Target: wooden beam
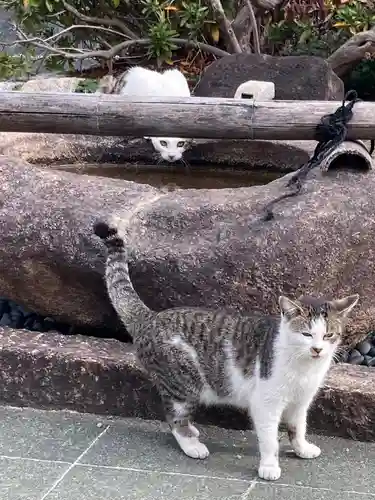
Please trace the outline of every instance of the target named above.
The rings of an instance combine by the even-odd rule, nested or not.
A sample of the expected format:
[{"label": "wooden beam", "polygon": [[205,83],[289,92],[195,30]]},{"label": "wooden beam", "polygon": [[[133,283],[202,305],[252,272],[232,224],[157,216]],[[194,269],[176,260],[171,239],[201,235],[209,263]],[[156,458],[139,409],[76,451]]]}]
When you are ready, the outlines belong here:
[{"label": "wooden beam", "polygon": [[[245,99],[241,100],[210,98],[128,98],[118,95],[42,93],[0,92],[0,131],[9,132],[28,132],[114,136],[149,136],[242,139],[285,140],[310,140],[314,138],[315,128],[322,116],[333,112],[340,106],[341,102],[325,101],[280,101],[254,102]],[[359,102],[354,105],[354,115],[348,126],[348,139],[375,139],[375,102]]]}]

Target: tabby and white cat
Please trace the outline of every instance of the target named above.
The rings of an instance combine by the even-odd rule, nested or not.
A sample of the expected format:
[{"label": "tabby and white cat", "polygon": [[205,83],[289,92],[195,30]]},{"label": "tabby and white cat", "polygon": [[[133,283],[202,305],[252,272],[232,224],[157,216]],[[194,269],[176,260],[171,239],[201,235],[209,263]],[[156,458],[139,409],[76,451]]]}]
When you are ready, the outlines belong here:
[{"label": "tabby and white cat", "polygon": [[[178,69],[170,69],[161,73],[144,68],[136,66],[123,73],[118,78],[108,75],[102,79],[98,88],[97,93],[113,94],[118,94],[126,96],[151,97],[190,97],[190,90],[185,76]],[[144,137],[150,139],[155,149],[165,161],[174,162],[182,159],[184,153],[191,143],[190,139],[161,137]]]},{"label": "tabby and white cat", "polygon": [[94,228],[95,234],[103,240],[108,251],[105,275],[109,296],[116,311],[134,340],[138,357],[160,393],[172,433],[183,452],[192,458],[203,459],[209,455],[208,449],[199,439],[199,432],[192,423],[192,415],[198,404],[229,404],[250,412],[258,439],[260,454],[259,477],[266,480],[277,480],[281,473],[278,455],[278,429],[282,420],[287,426],[291,444],[297,456],[307,459],[318,457],[322,450],[306,440],[306,421],[308,409],[328,370],[344,329],[346,317],[356,304],[360,296],[354,295],[331,301],[324,301],[308,298],[293,300],[282,296],[278,299],[282,317],[256,315],[250,316],[233,315],[220,311],[213,311],[197,308],[176,308],[158,312],[151,311],[141,300],[134,289],[129,276],[128,262],[132,254],[115,228],[99,221]]}]

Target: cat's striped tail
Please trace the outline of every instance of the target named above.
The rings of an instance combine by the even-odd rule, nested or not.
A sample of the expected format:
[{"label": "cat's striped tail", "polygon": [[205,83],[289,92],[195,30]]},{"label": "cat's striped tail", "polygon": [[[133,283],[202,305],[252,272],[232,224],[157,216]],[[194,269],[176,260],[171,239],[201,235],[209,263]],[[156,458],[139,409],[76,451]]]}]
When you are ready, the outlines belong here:
[{"label": "cat's striped tail", "polygon": [[123,238],[119,236],[117,228],[109,226],[106,222],[98,222],[94,224],[94,232],[106,245],[108,254],[106,263],[105,278],[109,297],[117,313],[124,324],[129,334],[134,337],[137,333],[139,325],[155,314],[152,310],[147,307],[136,292],[130,279],[128,262],[131,255],[131,249],[126,249]]}]

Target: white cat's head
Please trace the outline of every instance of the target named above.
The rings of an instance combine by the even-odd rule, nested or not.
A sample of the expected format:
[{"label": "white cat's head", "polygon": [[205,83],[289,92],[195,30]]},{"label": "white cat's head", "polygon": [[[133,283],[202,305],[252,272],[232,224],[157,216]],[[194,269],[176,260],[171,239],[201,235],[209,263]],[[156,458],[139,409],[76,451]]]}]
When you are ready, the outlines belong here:
[{"label": "white cat's head", "polygon": [[344,331],[347,316],[357,303],[360,295],[356,294],[339,299],[330,301],[325,301],[310,297],[302,297],[298,300],[292,300],[282,295],[279,299],[279,303],[281,314],[280,334],[282,338],[283,343],[292,348],[294,354],[298,357],[304,358],[325,359],[333,356],[341,340],[341,337]]},{"label": "white cat's head", "polygon": [[184,153],[190,144],[190,140],[181,138],[152,137],[144,137],[147,139],[151,140],[154,148],[160,155],[163,160],[170,162],[174,162],[178,161],[182,159]]}]

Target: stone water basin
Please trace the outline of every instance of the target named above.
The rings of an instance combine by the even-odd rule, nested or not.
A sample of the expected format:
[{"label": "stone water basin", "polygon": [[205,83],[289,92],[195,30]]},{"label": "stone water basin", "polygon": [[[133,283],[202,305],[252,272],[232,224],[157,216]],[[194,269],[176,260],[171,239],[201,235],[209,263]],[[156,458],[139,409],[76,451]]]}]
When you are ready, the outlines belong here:
[{"label": "stone water basin", "polygon": [[259,169],[258,171],[252,171],[244,169],[224,168],[221,166],[204,166],[194,165],[188,167],[182,164],[176,165],[164,165],[166,164],[153,165],[115,164],[107,163],[97,164],[93,163],[91,164],[67,164],[53,167],[69,172],[94,176],[106,177],[136,182],[142,184],[147,184],[159,188],[165,186],[174,187],[182,189],[217,189],[246,187],[266,184],[280,177],[280,172]]},{"label": "stone water basin", "polygon": [[[43,261],[41,278],[57,275],[63,277],[65,269],[71,269],[71,260],[75,261],[74,275],[71,281],[62,282],[61,290],[55,287],[60,282],[54,277],[54,293],[48,294],[50,310],[57,304],[67,312],[72,308],[77,320],[82,307],[90,308],[90,303],[82,302],[92,297],[91,313],[97,310],[95,299],[100,298],[101,307],[105,307],[99,250],[86,236],[93,219],[99,213],[106,214],[120,206],[131,207],[128,199],[153,193],[155,187],[173,185],[182,189],[172,196],[174,204],[178,203],[182,215],[188,202],[197,211],[210,203],[216,211],[222,210],[231,220],[233,198],[240,202],[233,207],[243,218],[252,210],[254,197],[261,197],[263,189],[273,198],[284,183],[282,179],[270,184],[279,174],[252,171],[193,167],[187,173],[183,167],[137,165],[85,164],[50,166],[42,171],[30,165],[12,163],[4,160],[2,175],[15,192],[28,192],[27,200],[36,200],[38,226],[44,226],[59,241],[50,244],[51,259]],[[1,402],[22,406],[60,408],[126,416],[160,417],[159,400],[136,361],[131,344],[115,339],[103,339],[88,329],[81,335],[64,335],[52,330],[41,332],[15,328],[10,325],[0,325],[0,377],[2,384]],[[354,366],[339,364],[334,367],[311,413],[310,426],[317,431],[365,440],[375,440],[375,371],[365,366]],[[344,194],[346,199],[358,200],[358,192],[370,201],[368,194],[372,178],[359,176],[354,183],[348,183],[344,174],[323,184],[313,180],[310,189],[329,191],[331,184],[341,185],[335,193],[350,189],[350,196]],[[247,420],[223,409],[203,414],[201,418],[227,426],[245,427]],[[8,203],[9,219],[19,223],[18,234],[22,236],[24,230],[29,241],[34,234],[33,227],[18,222],[27,219],[28,207],[17,208],[17,217],[11,212],[13,205]],[[73,287],[84,280],[87,273],[92,288],[85,288],[84,295]],[[247,253],[253,257],[252,236],[248,234],[241,256]],[[170,204],[163,205],[161,227],[170,220]],[[329,205],[324,212],[317,212],[324,224],[329,214]],[[273,240],[282,219],[280,215],[272,230]],[[184,215],[188,224],[193,225],[195,213]],[[161,289],[155,289],[152,299],[161,301]],[[41,246],[40,238],[32,240],[33,251]],[[264,188],[244,189],[248,186],[266,185]],[[364,208],[360,207],[350,213],[352,217]],[[136,182],[120,185],[123,179]],[[60,268],[55,267],[53,259],[59,260]],[[112,318],[109,309],[105,325]],[[62,209],[66,223],[61,225]],[[236,244],[242,245],[243,233]],[[343,208],[335,205],[335,214]],[[30,277],[30,284],[35,287],[35,281]],[[56,301],[63,292],[63,301]],[[49,241],[43,245],[44,254]],[[57,171],[61,176],[56,184]],[[276,214],[283,213],[281,206]],[[85,252],[79,261],[82,248]],[[358,320],[366,321],[365,315]],[[171,282],[168,274],[165,279]],[[303,195],[309,197],[309,191]]]}]

